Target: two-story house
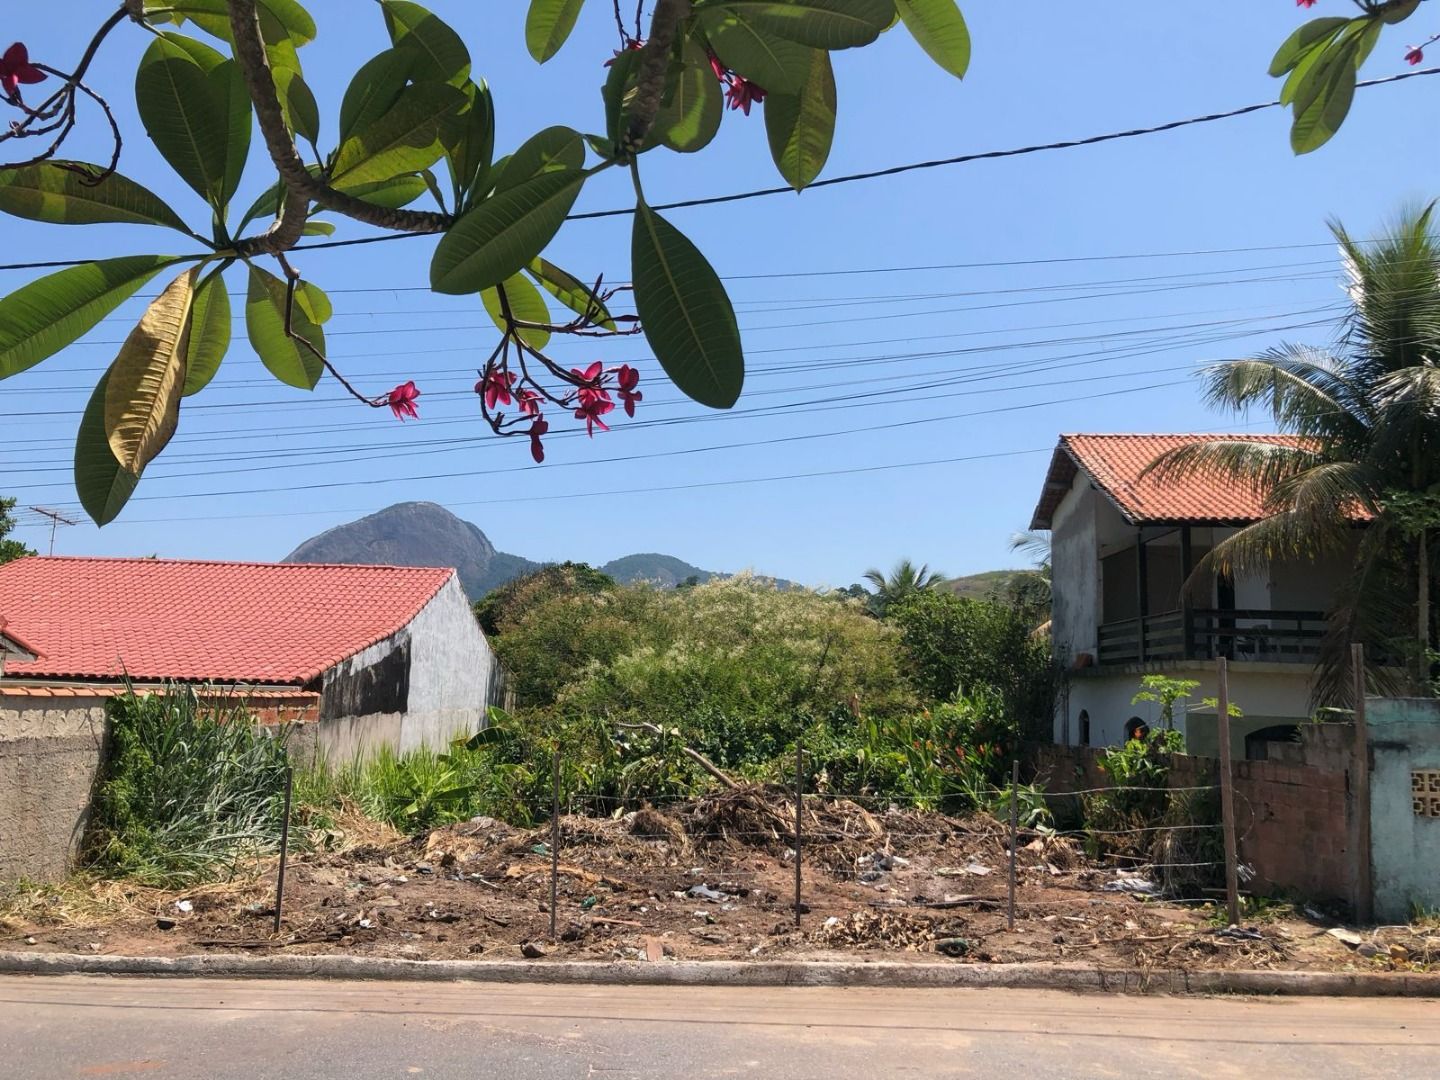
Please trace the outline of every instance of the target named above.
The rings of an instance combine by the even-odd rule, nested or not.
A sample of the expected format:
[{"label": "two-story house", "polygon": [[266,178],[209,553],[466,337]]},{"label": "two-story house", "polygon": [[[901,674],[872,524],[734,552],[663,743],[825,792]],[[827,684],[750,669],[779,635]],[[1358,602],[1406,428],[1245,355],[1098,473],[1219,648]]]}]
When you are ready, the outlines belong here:
[{"label": "two-story house", "polygon": [[[1260,492],[1219,475],[1167,482],[1144,472],[1161,453],[1196,441],[1237,436],[1181,434],[1075,434],[1059,438],[1030,527],[1050,530],[1053,590],[1051,631],[1056,659],[1066,678],[1058,700],[1054,736],[1060,744],[1111,745],[1124,740],[1137,719],[1154,727],[1159,709],[1152,703],[1131,704],[1143,674],[1160,673],[1201,683],[1176,721],[1191,753],[1212,755],[1218,750],[1214,710],[1199,706],[1200,699],[1216,694],[1215,658],[1230,659],[1230,698],[1245,715],[1232,723],[1232,752],[1244,758],[1247,741],[1273,737],[1312,715],[1311,697],[1318,646],[1336,590],[1347,571],[1346,560],[1274,562],[1262,573],[1236,579],[1205,575],[1189,590],[1182,587],[1208,551],[1224,537],[1264,516]],[[1293,437],[1244,435],[1240,438],[1286,441]]]}]

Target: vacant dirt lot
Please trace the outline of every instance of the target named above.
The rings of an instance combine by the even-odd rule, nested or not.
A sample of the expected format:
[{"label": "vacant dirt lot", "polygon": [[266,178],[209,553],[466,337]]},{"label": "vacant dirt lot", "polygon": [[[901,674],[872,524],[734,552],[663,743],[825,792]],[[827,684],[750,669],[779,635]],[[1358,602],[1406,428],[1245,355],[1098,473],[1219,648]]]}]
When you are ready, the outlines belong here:
[{"label": "vacant dirt lot", "polygon": [[626,960],[865,956],[984,963],[1050,960],[1130,967],[1423,968],[1440,960],[1440,933],[1396,928],[1344,942],[1326,932],[1335,925],[1316,915],[1276,917],[1240,931],[1215,927],[1202,907],[1152,900],[1137,875],[1090,864],[1068,840],[1021,832],[1015,930],[1006,929],[1008,830],[988,818],[959,819],[907,811],[872,813],[845,801],[814,800],[805,817],[801,926],[795,925],[793,809],[780,795],[751,788],[605,820],[575,816],[562,818],[554,940],[550,936],[550,829],[520,830],[484,817],[409,839],[358,820],[329,840],[340,850],[305,850],[290,859],[281,933],[273,934],[274,860],[243,881],[171,893],[104,881],[20,892],[0,913],[0,948],[123,954],[180,954],[243,949],[419,958],[536,957]]}]

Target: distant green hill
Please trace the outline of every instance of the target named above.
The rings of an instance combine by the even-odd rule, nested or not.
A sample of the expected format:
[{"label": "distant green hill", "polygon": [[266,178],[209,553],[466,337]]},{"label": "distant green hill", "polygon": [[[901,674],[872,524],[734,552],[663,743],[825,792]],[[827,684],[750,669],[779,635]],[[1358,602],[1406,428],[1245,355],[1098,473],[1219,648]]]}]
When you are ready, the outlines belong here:
[{"label": "distant green hill", "polygon": [[668,586],[674,586],[693,578],[695,584],[703,583],[717,576],[675,557],[658,553],[639,553],[612,560],[599,568],[622,584],[646,582]]},{"label": "distant green hill", "polygon": [[951,578],[945,584],[946,589],[961,597],[973,599],[991,599],[1002,593],[1013,579],[1027,571],[1018,569],[988,571]]}]

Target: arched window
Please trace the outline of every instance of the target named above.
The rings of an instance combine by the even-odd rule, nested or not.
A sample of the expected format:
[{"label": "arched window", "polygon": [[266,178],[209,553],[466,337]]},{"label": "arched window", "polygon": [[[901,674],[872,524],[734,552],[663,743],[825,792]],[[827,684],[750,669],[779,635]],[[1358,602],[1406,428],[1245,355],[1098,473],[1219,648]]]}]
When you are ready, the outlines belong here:
[{"label": "arched window", "polygon": [[1091,746],[1091,724],[1088,710],[1082,709],[1079,714],[1079,725],[1080,745],[1085,746]]}]

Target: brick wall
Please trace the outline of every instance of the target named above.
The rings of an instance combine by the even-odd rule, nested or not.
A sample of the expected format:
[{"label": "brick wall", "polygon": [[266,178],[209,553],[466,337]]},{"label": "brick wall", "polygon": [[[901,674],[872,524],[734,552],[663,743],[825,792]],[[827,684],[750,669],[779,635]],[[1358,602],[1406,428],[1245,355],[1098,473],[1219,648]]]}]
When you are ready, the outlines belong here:
[{"label": "brick wall", "polygon": [[[1332,738],[1316,749],[1317,764],[1270,761],[1237,761],[1232,764],[1239,860],[1254,870],[1255,879],[1243,887],[1248,891],[1267,894],[1287,894],[1319,901],[1353,903],[1355,882],[1354,813],[1344,756]],[[1102,751],[1090,747],[1042,746],[1034,754],[1035,779],[1049,791],[1060,793],[1108,787],[1111,780],[1097,767]],[[1219,761],[1180,754],[1172,759],[1168,783],[1173,787],[1201,786],[1218,783]],[[1073,808],[1074,800],[1057,800],[1056,814]]]},{"label": "brick wall", "polygon": [[1346,771],[1268,761],[1242,761],[1233,763],[1237,834],[1241,861],[1254,867],[1256,878],[1249,887],[1260,892],[1292,892],[1311,899],[1353,903],[1356,880],[1353,840],[1354,821]]}]

